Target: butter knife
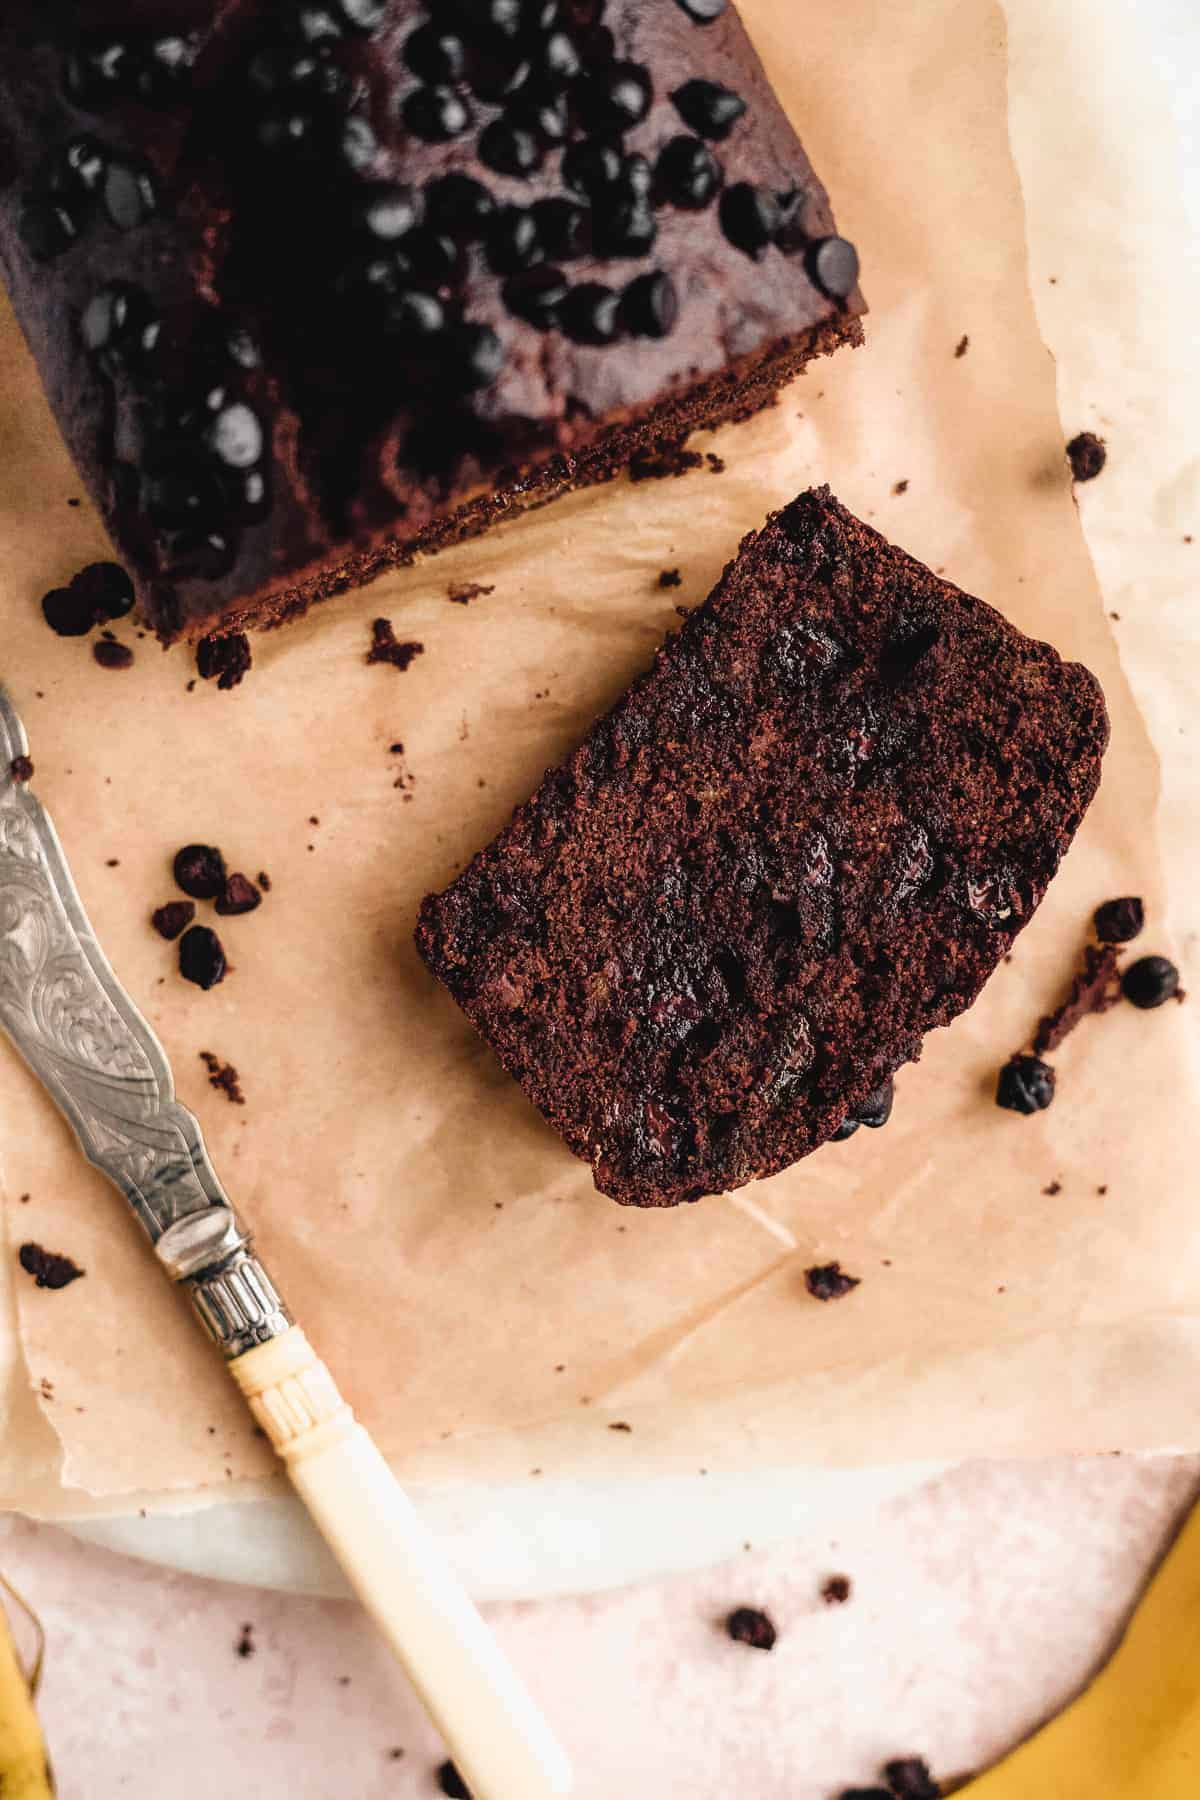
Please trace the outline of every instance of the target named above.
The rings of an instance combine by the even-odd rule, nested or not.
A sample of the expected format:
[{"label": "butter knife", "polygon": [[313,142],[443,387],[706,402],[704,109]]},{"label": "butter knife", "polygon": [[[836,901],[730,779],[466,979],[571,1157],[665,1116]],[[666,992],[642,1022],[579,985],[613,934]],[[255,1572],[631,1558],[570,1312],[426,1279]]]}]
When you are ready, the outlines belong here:
[{"label": "butter knife", "polygon": [[355,1419],[258,1257],[211,1164],[196,1117],[177,1100],[165,1051],[116,977],[86,917],[53,824],[22,774],[28,746],[23,725],[0,684],[0,1025],[71,1124],[86,1158],[125,1195],[165,1273],[182,1290],[205,1332],[226,1358],[231,1374],[361,1601],[398,1657],[477,1800],[538,1800],[571,1792],[570,1766],[543,1717],[454,1575],[366,1429]]}]

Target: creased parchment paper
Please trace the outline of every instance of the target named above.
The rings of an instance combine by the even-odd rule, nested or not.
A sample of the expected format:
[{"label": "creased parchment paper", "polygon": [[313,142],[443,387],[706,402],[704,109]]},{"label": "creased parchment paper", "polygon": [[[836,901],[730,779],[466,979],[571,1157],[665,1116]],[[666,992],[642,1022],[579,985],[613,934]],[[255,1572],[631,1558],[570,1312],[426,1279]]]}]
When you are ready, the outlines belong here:
[{"label": "creased parchment paper", "polygon": [[[1153,920],[1146,947],[1171,951],[1155,831],[1158,761],[1118,659],[1066,481],[1052,367],[1030,303],[1021,194],[1009,148],[1003,15],[990,0],[847,0],[839,7],[745,0],[743,13],[864,258],[869,347],[817,366],[766,416],[719,439],[726,472],[575,497],[256,643],[254,673],[237,694],[187,690],[189,661],[142,641],[129,674],[100,672],[86,644],[49,635],[36,599],[104,545],[45,409],[12,320],[0,325],[0,668],[30,726],[38,789],[56,817],[94,923],[117,969],[161,1035],[228,1188],[256,1227],[263,1256],[364,1418],[409,1475],[448,1480],[721,1467],[1190,1442],[1200,1355],[1200,1237],[1193,1228],[1195,1085],[1188,1063],[1186,1007],[1088,1021],[1058,1056],[1060,1101],[1033,1121],[991,1106],[995,1069],[1057,995],[1098,899],[1139,891]],[[893,1121],[738,1195],[663,1214],[626,1212],[600,1197],[417,962],[410,935],[418,900],[461,865],[649,657],[679,602],[702,600],[743,532],[805,485],[819,480],[904,545],[1100,675],[1115,727],[1103,790],[1049,899],[977,1006],[901,1077]],[[85,1167],[53,1109],[7,1049],[0,1056],[0,1168],[10,1242],[33,1238],[75,1256],[88,1277],[55,1294],[11,1274],[10,1412],[0,1471],[6,1501],[40,1505],[236,1483],[270,1469],[232,1392],[108,1186]],[[170,854],[193,839],[219,842],[234,867],[273,878],[261,910],[222,926],[234,973],[208,995],[182,985],[147,915],[171,895]],[[426,647],[406,674],[363,664],[375,615]],[[803,1269],[834,1257],[863,1281],[848,1301],[823,1308],[805,1296]],[[236,1108],[207,1086],[200,1050],[237,1064],[248,1104]],[[447,587],[475,580],[496,592],[453,606]],[[658,571],[677,566],[683,588],[661,591]]]}]

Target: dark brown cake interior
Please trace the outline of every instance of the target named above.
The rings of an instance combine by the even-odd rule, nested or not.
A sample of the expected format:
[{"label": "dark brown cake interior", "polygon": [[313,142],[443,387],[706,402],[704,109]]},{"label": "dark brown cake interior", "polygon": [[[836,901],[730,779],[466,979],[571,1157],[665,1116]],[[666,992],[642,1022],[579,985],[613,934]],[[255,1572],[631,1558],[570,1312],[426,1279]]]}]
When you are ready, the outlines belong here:
[{"label": "dark brown cake interior", "polygon": [[673,1204],[773,1173],[815,1149],[901,1064],[918,1056],[923,1035],[967,1007],[1038,904],[1096,789],[1108,723],[1096,680],[887,543],[820,490],[806,494],[747,540],[714,593],[660,652],[654,666],[443,895],[425,901],[417,936],[422,954],[573,1151],[591,1162],[601,1191],[636,1205]]}]

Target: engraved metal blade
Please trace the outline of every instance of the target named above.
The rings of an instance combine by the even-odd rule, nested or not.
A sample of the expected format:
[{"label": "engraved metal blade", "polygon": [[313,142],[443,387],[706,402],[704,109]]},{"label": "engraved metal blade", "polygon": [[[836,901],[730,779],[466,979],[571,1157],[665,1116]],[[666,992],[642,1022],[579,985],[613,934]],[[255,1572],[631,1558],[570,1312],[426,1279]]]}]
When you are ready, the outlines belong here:
[{"label": "engraved metal blade", "polygon": [[[118,981],[86,916],[54,826],[29,785],[12,774],[13,761],[28,754],[27,734],[4,688],[0,683],[0,1024],[73,1127],[85,1156],[123,1192],[172,1276],[187,1281],[207,1329],[233,1354],[275,1332],[288,1317],[266,1275],[248,1253],[248,1242],[208,1158],[198,1119],[175,1098],[171,1069],[159,1040]],[[213,1308],[229,1310],[226,1290],[233,1281],[235,1319],[213,1318]]]}]

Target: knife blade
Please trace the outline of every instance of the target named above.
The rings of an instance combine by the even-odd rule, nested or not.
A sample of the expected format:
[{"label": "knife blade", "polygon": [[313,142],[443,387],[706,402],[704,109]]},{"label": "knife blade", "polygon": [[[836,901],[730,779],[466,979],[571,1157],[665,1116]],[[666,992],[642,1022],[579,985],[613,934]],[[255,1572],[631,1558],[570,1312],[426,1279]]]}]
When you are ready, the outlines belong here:
[{"label": "knife blade", "polygon": [[52,821],[27,782],[13,778],[13,762],[29,753],[25,729],[5,689],[0,683],[0,1024],[71,1125],[86,1158],[110,1179],[125,1197],[168,1273],[183,1286],[207,1331],[230,1358],[287,1330],[293,1322],[215,1174],[196,1117],[176,1099],[169,1062],[154,1032],[118,981],[89,923]]},{"label": "knife blade", "polygon": [[380,1453],[284,1304],[213,1170],[196,1117],[176,1099],[168,1059],[152,1029],[121,986],[89,923],[51,819],[13,763],[29,753],[24,726],[0,683],[0,1024],[70,1123],[85,1155],[124,1195],[168,1274],[187,1294],[206,1332],[222,1350],[235,1382],[362,1602],[406,1670],[477,1800],[551,1800],[573,1788],[569,1760]]}]

